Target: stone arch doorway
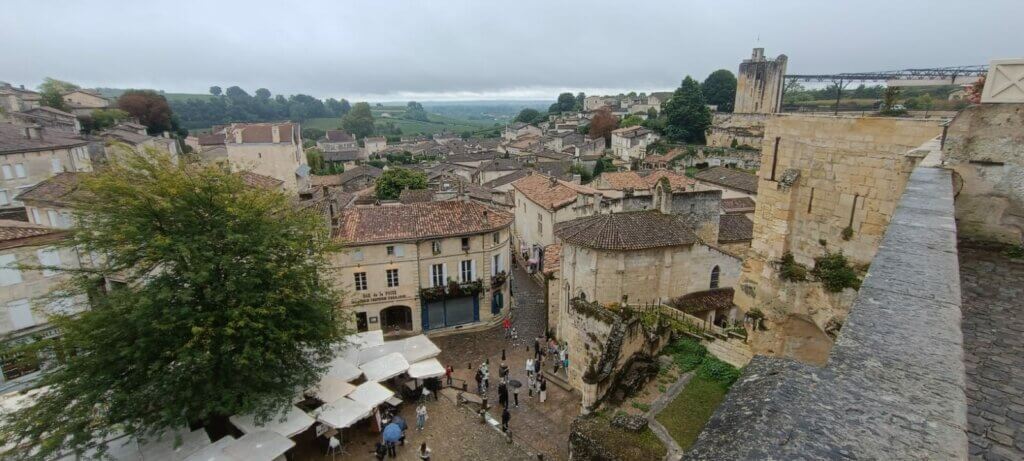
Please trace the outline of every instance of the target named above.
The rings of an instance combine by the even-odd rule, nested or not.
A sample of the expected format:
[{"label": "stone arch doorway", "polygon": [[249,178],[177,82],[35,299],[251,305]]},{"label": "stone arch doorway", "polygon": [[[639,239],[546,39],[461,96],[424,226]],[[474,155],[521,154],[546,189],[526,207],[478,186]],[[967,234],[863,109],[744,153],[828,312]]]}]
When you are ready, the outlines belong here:
[{"label": "stone arch doorway", "polygon": [[413,330],[412,311],[410,307],[401,305],[391,306],[381,310],[380,315],[381,327],[386,333],[408,331]]}]

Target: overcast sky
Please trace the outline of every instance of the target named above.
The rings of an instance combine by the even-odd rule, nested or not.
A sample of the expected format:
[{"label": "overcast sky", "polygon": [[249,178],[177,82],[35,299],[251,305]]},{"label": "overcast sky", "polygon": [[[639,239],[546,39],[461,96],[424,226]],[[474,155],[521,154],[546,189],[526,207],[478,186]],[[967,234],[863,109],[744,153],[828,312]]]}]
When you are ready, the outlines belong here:
[{"label": "overcast sky", "polygon": [[251,92],[262,86],[277,94],[301,93],[354,100],[521,99],[553,99],[559,91],[612,92],[674,89],[687,73],[701,80],[718,67],[734,71],[754,46],[765,48],[768,55],[787,54],[790,73],[840,72],[983,64],[994,58],[1024,56],[1020,22],[1024,15],[1024,0],[947,1],[905,0],[867,1],[581,1],[275,1],[110,1],[4,0],[0,42],[0,80],[35,87],[47,75],[89,87],[155,88],[173,92],[206,92],[210,85],[238,85]]}]

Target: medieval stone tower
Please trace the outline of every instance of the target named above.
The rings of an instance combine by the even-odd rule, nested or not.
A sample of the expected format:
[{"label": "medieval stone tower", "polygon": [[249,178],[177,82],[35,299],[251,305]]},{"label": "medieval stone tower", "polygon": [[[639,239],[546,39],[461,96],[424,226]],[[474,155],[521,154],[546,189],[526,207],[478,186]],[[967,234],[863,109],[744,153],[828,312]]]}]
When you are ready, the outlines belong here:
[{"label": "medieval stone tower", "polygon": [[764,48],[754,48],[751,58],[743,61],[740,65],[737,77],[737,89],[734,109],[734,113],[760,113],[767,114],[780,112],[782,104],[782,93],[787,61],[787,57],[783,54],[772,60],[764,58]]}]

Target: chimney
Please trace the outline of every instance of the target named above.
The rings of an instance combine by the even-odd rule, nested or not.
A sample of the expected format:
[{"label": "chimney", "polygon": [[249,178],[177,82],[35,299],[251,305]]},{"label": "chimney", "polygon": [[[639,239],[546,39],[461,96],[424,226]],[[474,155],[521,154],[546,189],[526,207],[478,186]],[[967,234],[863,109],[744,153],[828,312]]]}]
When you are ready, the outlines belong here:
[{"label": "chimney", "polygon": [[37,140],[42,139],[42,127],[39,125],[29,125],[24,128],[24,133],[26,138],[32,140]]},{"label": "chimney", "polygon": [[279,125],[273,125],[272,128],[272,142],[275,143],[280,143],[281,141],[280,133],[280,129]]}]

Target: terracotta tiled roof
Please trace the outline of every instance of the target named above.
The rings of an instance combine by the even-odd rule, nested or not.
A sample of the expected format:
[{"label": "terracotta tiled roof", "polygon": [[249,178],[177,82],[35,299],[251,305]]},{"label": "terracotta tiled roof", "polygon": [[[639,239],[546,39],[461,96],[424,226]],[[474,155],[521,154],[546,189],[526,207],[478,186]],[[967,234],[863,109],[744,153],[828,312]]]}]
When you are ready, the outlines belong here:
[{"label": "terracotta tiled roof", "polygon": [[673,190],[686,190],[695,184],[695,181],[682,174],[667,170],[656,170],[649,173],[642,175],[634,171],[618,172],[610,172],[602,173],[600,177],[600,182],[603,188],[614,190],[623,190],[629,188],[637,190],[653,189],[661,178],[668,178]]},{"label": "terracotta tiled roof", "polygon": [[671,300],[668,304],[673,307],[689,314],[698,314],[714,310],[728,309],[732,308],[733,304],[734,289],[730,287],[726,287],[691,293]]},{"label": "terracotta tiled roof", "polygon": [[561,248],[561,244],[551,244],[544,247],[543,270],[543,274],[550,274],[560,270]]},{"label": "terracotta tiled roof", "polygon": [[247,171],[242,171],[238,173],[246,184],[252,187],[275,190],[281,187],[284,183],[284,181],[271,177]]},{"label": "terracotta tiled roof", "polygon": [[398,200],[403,204],[428,202],[432,201],[434,196],[434,191],[429,189],[405,189],[400,192]]},{"label": "terracotta tiled roof", "polygon": [[720,200],[724,212],[728,214],[731,213],[741,213],[753,211],[756,207],[756,203],[751,197],[741,197],[737,198],[728,198]]},{"label": "terracotta tiled roof", "polygon": [[41,139],[29,139],[25,134],[25,127],[8,123],[0,123],[0,154],[23,152],[30,152],[64,148],[68,148],[87,145],[87,141],[77,136],[57,130],[49,130],[41,127]]},{"label": "terracotta tiled roof", "polygon": [[386,144],[386,138],[384,137],[368,137],[364,139],[364,142],[370,142],[374,143],[379,142],[385,142]]},{"label": "terracotta tiled roof", "polygon": [[0,219],[0,247],[9,248],[17,245],[17,240],[56,234],[61,234],[67,232],[21,221]]},{"label": "terracotta tiled roof", "polygon": [[662,213],[658,211],[647,210],[641,211],[594,215],[556,224],[555,235],[565,243],[596,249],[609,250],[633,250],[693,244],[697,242],[697,237],[690,228],[676,215]]},{"label": "terracotta tiled roof", "polygon": [[600,192],[594,189],[559,180],[540,174],[533,174],[517,180],[512,183],[513,187],[531,201],[548,210],[555,210],[575,202],[578,194],[595,194]]},{"label": "terracotta tiled roof", "polygon": [[508,184],[524,177],[530,174],[528,170],[524,169],[520,169],[510,174],[505,175],[501,177],[485,183],[482,185],[489,188],[495,188],[504,185]]},{"label": "terracotta tiled roof", "polygon": [[695,179],[717,185],[734,189],[753,194],[757,194],[758,182],[758,176],[732,168],[719,166],[710,168],[699,172],[694,175]]},{"label": "terracotta tiled roof", "polygon": [[78,191],[81,179],[85,173],[73,172],[63,172],[38,183],[27,189],[16,197],[17,200],[31,202],[54,205],[61,207],[68,207],[73,198],[73,194]]},{"label": "terracotta tiled roof", "polygon": [[439,238],[490,232],[510,225],[513,218],[509,213],[489,208],[479,203],[468,201],[442,201],[407,204],[395,204],[372,206],[359,206],[344,210],[341,219],[341,224],[334,235],[336,239],[349,244],[366,244]]},{"label": "terracotta tiled roof", "polygon": [[742,214],[727,214],[720,216],[718,241],[722,243],[730,243],[748,241],[752,240],[753,226],[752,221]]},{"label": "terracotta tiled roof", "polygon": [[325,137],[327,141],[334,142],[347,142],[354,141],[354,138],[348,133],[343,130],[327,130],[325,133]]},{"label": "terracotta tiled roof", "polygon": [[364,165],[349,169],[342,173],[334,175],[312,175],[312,184],[315,186],[336,186],[343,185],[352,180],[365,175],[377,178],[383,173],[382,169],[369,165]]}]

